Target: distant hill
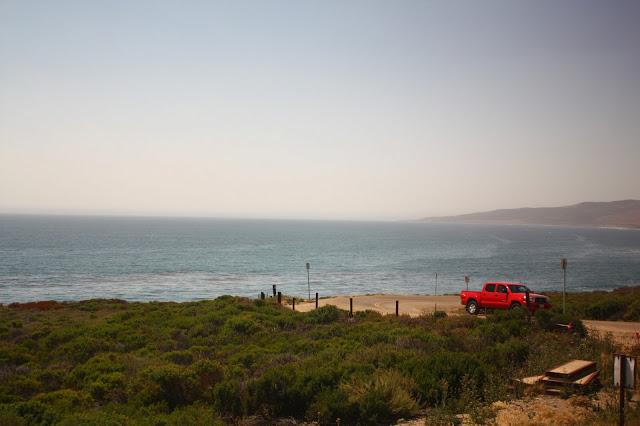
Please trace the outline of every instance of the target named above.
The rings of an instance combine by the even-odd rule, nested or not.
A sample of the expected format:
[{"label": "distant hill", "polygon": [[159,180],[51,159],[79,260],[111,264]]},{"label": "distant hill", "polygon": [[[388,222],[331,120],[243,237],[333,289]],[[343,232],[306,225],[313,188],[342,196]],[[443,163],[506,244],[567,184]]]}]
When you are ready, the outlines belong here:
[{"label": "distant hill", "polygon": [[640,200],[624,200],[609,202],[585,202],[574,205],[561,207],[529,208],[505,209],[454,216],[423,218],[421,222],[438,223],[464,223],[487,224],[527,224],[552,225],[609,227],[617,227],[640,228]]}]

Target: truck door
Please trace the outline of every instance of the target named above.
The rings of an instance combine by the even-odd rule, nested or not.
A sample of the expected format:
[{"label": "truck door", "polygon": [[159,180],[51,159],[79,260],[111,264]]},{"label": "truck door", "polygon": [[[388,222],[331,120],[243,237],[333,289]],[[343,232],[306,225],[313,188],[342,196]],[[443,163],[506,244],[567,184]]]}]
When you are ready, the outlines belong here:
[{"label": "truck door", "polygon": [[509,292],[506,285],[498,285],[496,296],[496,308],[501,309],[509,309]]},{"label": "truck door", "polygon": [[482,298],[480,302],[480,305],[485,308],[494,308],[496,300],[495,301],[496,295],[495,291],[496,285],[494,284],[486,284],[482,292]]}]

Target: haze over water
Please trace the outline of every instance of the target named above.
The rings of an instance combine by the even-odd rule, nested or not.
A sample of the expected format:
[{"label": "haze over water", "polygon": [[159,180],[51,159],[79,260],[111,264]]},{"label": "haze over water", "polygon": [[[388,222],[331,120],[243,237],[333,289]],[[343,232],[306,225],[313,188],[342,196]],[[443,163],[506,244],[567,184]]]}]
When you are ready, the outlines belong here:
[{"label": "haze over water", "polygon": [[306,261],[311,262],[311,291],[326,296],[342,294],[389,293],[421,294],[434,292],[436,271],[438,275],[438,293],[458,293],[464,286],[463,275],[471,275],[470,288],[477,288],[486,280],[512,280],[525,282],[535,290],[561,289],[562,277],[559,262],[562,257],[569,258],[568,287],[571,291],[609,289],[640,282],[640,231],[631,230],[529,226],[453,225],[415,223],[159,218],[21,216],[0,216],[0,303],[53,299],[58,300],[76,300],[94,298],[119,298],[129,300],[167,300],[182,301],[214,298],[226,294],[257,297],[261,291],[269,292],[273,283],[284,293],[301,297],[307,294]]}]

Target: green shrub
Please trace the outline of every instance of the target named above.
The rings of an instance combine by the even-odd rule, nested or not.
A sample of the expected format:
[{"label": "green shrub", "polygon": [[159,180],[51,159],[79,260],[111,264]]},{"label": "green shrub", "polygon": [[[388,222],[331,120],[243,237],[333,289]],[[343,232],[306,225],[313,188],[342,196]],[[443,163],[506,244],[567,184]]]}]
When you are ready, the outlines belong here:
[{"label": "green shrub", "polygon": [[336,419],[341,419],[342,424],[354,424],[358,418],[358,407],[349,402],[348,396],[342,389],[333,387],[321,390],[314,398],[307,410],[306,418],[312,421],[316,421],[323,425],[336,424]]},{"label": "green shrub", "polygon": [[538,325],[542,330],[549,331],[566,331],[568,330],[561,325],[567,325],[571,324],[573,328],[573,332],[582,337],[586,336],[587,332],[582,321],[573,314],[563,314],[556,311],[548,311],[544,310],[536,313],[535,318]]},{"label": "green shrub", "polygon": [[485,362],[490,365],[507,371],[517,369],[525,362],[529,354],[529,343],[518,338],[510,338],[509,340],[490,347],[485,351]]},{"label": "green shrub", "polygon": [[305,322],[312,324],[328,324],[337,321],[341,316],[341,311],[336,307],[332,305],[327,305],[311,311],[305,316]]},{"label": "green shrub", "polygon": [[237,417],[246,415],[248,411],[249,396],[246,387],[241,384],[238,380],[233,379],[229,379],[216,384],[213,390],[214,398],[214,407],[219,414]]},{"label": "green shrub", "polygon": [[80,336],[61,346],[60,350],[70,359],[74,362],[79,363],[83,362],[94,356],[96,354],[100,352],[107,351],[109,348],[109,344],[104,340],[91,337]]},{"label": "green shrub", "polygon": [[418,412],[419,405],[412,395],[416,384],[410,379],[405,377],[397,371],[379,371],[368,379],[356,378],[342,386],[342,390],[348,397],[348,402],[357,408],[359,423],[374,424],[389,423],[398,418],[414,416]]},{"label": "green shrub", "polygon": [[149,402],[165,402],[172,408],[193,402],[198,396],[199,387],[197,380],[191,372],[183,367],[172,365],[162,365],[164,366],[153,367],[145,371],[143,375],[150,381],[150,385],[146,389],[148,392]]},{"label": "green shrub", "polygon": [[253,397],[255,407],[259,411],[263,410],[273,416],[280,417],[302,415],[305,411],[307,402],[295,386],[295,370],[290,366],[284,366],[269,369],[258,379],[251,384],[250,391]]},{"label": "green shrub", "polygon": [[624,312],[626,307],[626,303],[620,300],[612,299],[605,299],[594,304],[586,308],[585,313],[588,318],[599,320],[611,320],[620,319],[624,316]]},{"label": "green shrub", "polygon": [[222,367],[218,362],[210,360],[200,360],[193,364],[189,369],[190,375],[196,380],[198,385],[197,394],[198,395],[206,396],[207,400],[212,401],[214,400],[213,391],[214,387],[217,383],[221,382],[224,376],[224,372]]},{"label": "green shrub", "polygon": [[627,321],[640,321],[640,299],[635,301],[629,305],[624,315],[624,320]]},{"label": "green shrub", "polygon": [[482,364],[470,354],[450,352],[441,352],[430,357],[414,359],[403,366],[403,370],[408,370],[416,383],[417,393],[422,401],[434,405],[445,403],[449,399],[456,399],[460,393],[463,378],[467,377],[479,386],[485,381],[488,374],[487,367]]},{"label": "green shrub", "polygon": [[122,402],[126,401],[126,394],[125,390],[126,386],[126,378],[121,372],[113,372],[112,373],[102,374],[94,381],[89,386],[89,392],[94,399],[98,401],[105,401]]},{"label": "green shrub", "polygon": [[174,351],[164,354],[163,358],[173,363],[181,365],[188,365],[194,362],[194,357],[190,351],[184,350],[182,351]]},{"label": "green shrub", "polygon": [[227,320],[224,326],[224,332],[228,335],[245,335],[245,336],[253,334],[259,331],[261,327],[258,322],[249,317],[243,316],[238,317],[234,317]]},{"label": "green shrub", "polygon": [[69,384],[80,386],[84,383],[88,383],[94,381],[99,377],[107,373],[124,372],[126,368],[125,360],[120,357],[123,357],[112,353],[107,354],[98,354],[85,362],[76,366],[71,372],[67,380]]},{"label": "green shrub", "polygon": [[28,424],[26,420],[8,407],[9,406],[4,406],[0,405],[0,425],[7,426],[27,426]]}]

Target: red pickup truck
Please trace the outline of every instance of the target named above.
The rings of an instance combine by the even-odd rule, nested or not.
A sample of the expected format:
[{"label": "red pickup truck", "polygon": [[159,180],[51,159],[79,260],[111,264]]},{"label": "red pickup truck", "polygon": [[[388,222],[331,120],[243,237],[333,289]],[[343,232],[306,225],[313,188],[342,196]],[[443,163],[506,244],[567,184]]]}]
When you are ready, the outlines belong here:
[{"label": "red pickup truck", "polygon": [[462,305],[466,307],[467,312],[473,315],[477,314],[480,309],[506,309],[523,308],[527,307],[533,313],[539,309],[547,309],[551,308],[549,298],[543,295],[531,292],[526,286],[520,283],[500,282],[488,282],[484,284],[482,291],[461,291],[460,296]]}]

